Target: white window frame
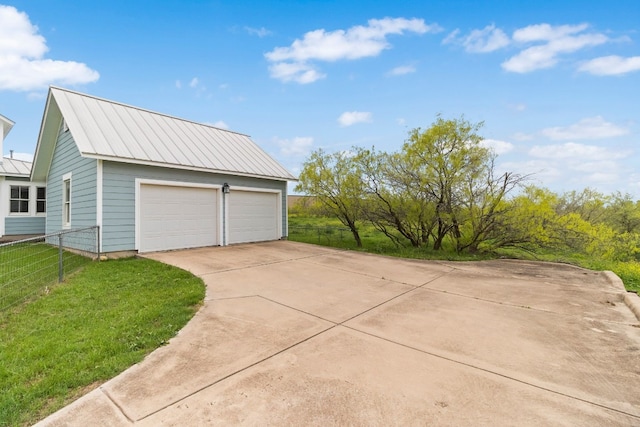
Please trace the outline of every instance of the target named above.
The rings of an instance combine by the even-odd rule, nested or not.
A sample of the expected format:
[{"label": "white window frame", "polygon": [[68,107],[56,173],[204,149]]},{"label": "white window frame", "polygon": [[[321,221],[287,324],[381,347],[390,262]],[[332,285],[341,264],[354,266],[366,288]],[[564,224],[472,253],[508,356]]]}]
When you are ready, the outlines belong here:
[{"label": "white window frame", "polygon": [[[62,228],[65,229],[71,228],[72,210],[72,173],[70,172],[62,176]],[[66,191],[68,184],[68,192]]]},{"label": "white window frame", "polygon": [[[31,189],[30,185],[26,185],[18,183],[9,183],[9,216],[31,216]],[[27,203],[27,212],[11,212],[11,200],[18,200],[20,204],[23,200],[26,200],[21,198],[19,193],[19,198],[15,199],[11,197],[11,191],[12,187],[16,187],[20,188],[25,187],[29,190],[28,198],[26,199]],[[21,190],[18,191],[21,193]]]}]

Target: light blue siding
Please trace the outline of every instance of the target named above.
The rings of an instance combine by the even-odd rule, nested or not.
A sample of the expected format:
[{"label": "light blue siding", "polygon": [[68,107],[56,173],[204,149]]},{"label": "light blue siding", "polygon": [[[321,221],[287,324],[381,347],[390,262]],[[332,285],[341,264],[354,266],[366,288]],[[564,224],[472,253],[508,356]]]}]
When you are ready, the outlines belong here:
[{"label": "light blue siding", "polygon": [[5,217],[5,235],[39,235],[45,233],[45,217]]},{"label": "light blue siding", "polygon": [[221,185],[226,182],[231,186],[232,192],[234,186],[249,187],[278,190],[282,191],[282,223],[283,237],[287,235],[286,210],[287,182],[255,178],[215,174],[158,167],[103,161],[103,214],[102,243],[104,252],[135,250],[135,178],[204,184]]},{"label": "light blue siding", "polygon": [[63,175],[72,172],[71,183],[71,228],[83,228],[96,225],[97,221],[96,209],[97,171],[97,160],[81,157],[76,145],[70,132],[61,132],[58,137],[47,179],[47,209],[46,230],[47,234],[56,232],[63,228],[63,220],[62,205]]}]

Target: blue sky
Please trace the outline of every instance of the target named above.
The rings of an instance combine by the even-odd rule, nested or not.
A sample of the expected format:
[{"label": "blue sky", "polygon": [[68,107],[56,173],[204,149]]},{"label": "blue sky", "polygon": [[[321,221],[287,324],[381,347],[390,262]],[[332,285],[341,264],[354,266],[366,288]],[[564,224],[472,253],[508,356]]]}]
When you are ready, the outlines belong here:
[{"label": "blue sky", "polygon": [[200,122],[207,123],[247,134],[296,175],[311,150],[340,151],[355,145],[389,151],[399,150],[410,129],[429,127],[437,115],[485,123],[482,134],[498,154],[498,169],[533,175],[531,182],[559,192],[590,187],[606,193],[618,191],[640,198],[640,8],[638,0],[594,1],[366,1],[117,1],[106,2],[37,0],[0,2],[0,113],[17,123],[3,144],[5,156],[12,150],[21,158],[34,152],[49,84]]}]

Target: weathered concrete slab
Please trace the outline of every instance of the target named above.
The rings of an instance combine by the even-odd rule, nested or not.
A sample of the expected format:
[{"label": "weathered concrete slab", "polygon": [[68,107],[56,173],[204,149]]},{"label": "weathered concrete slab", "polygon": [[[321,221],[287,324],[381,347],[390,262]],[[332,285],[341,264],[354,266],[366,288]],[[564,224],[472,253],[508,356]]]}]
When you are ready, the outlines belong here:
[{"label": "weathered concrete slab", "polygon": [[130,420],[139,420],[214,383],[286,348],[304,340],[330,327],[329,323],[257,297],[210,302],[169,344],[148,356],[142,363],[131,368],[104,386],[103,390],[122,410]]},{"label": "weathered concrete slab", "polygon": [[514,425],[521,426],[632,425],[637,419],[571,398],[434,356],[338,326],[330,331],[278,355],[263,363],[202,391],[142,421],[141,426],[217,425],[290,425],[323,426],[363,425],[381,426],[399,425],[476,426]]},{"label": "weathered concrete slab", "polygon": [[206,274],[202,276],[207,284],[210,291],[207,296],[214,299],[230,298],[254,295],[259,295],[287,306],[337,323],[344,321],[415,287],[388,280],[336,269],[323,265],[310,263],[303,259],[280,263],[258,266],[240,271],[236,270],[217,273],[212,275]]},{"label": "weathered concrete slab", "polygon": [[495,373],[519,381],[640,416],[640,395],[634,384],[640,372],[640,330],[630,325],[564,315],[523,307],[519,307],[427,290],[419,289],[346,323],[345,325],[385,339]]},{"label": "weathered concrete slab", "polygon": [[472,425],[591,425],[640,426],[640,323],[625,303],[625,291],[602,274],[556,264],[508,261],[463,263],[399,260],[290,242],[268,243],[152,254],[148,256],[190,270],[204,279],[208,293],[203,308],[176,338],[121,375],[44,421],[41,425],[84,425],[97,413],[103,425],[424,425],[447,426]]}]

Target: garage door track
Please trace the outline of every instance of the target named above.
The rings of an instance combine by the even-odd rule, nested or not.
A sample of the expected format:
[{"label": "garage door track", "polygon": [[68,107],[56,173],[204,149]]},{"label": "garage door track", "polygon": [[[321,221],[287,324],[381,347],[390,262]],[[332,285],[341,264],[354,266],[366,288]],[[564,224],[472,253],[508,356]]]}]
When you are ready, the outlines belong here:
[{"label": "garage door track", "polygon": [[220,425],[371,425],[496,426],[585,425],[640,426],[640,330],[637,319],[623,301],[625,293],[612,276],[565,265],[505,260],[460,263],[405,260],[282,241],[151,254],[147,256],[189,270],[203,279],[208,287],[204,306],[175,338],[141,362],[47,419],[41,425],[179,426]]}]

